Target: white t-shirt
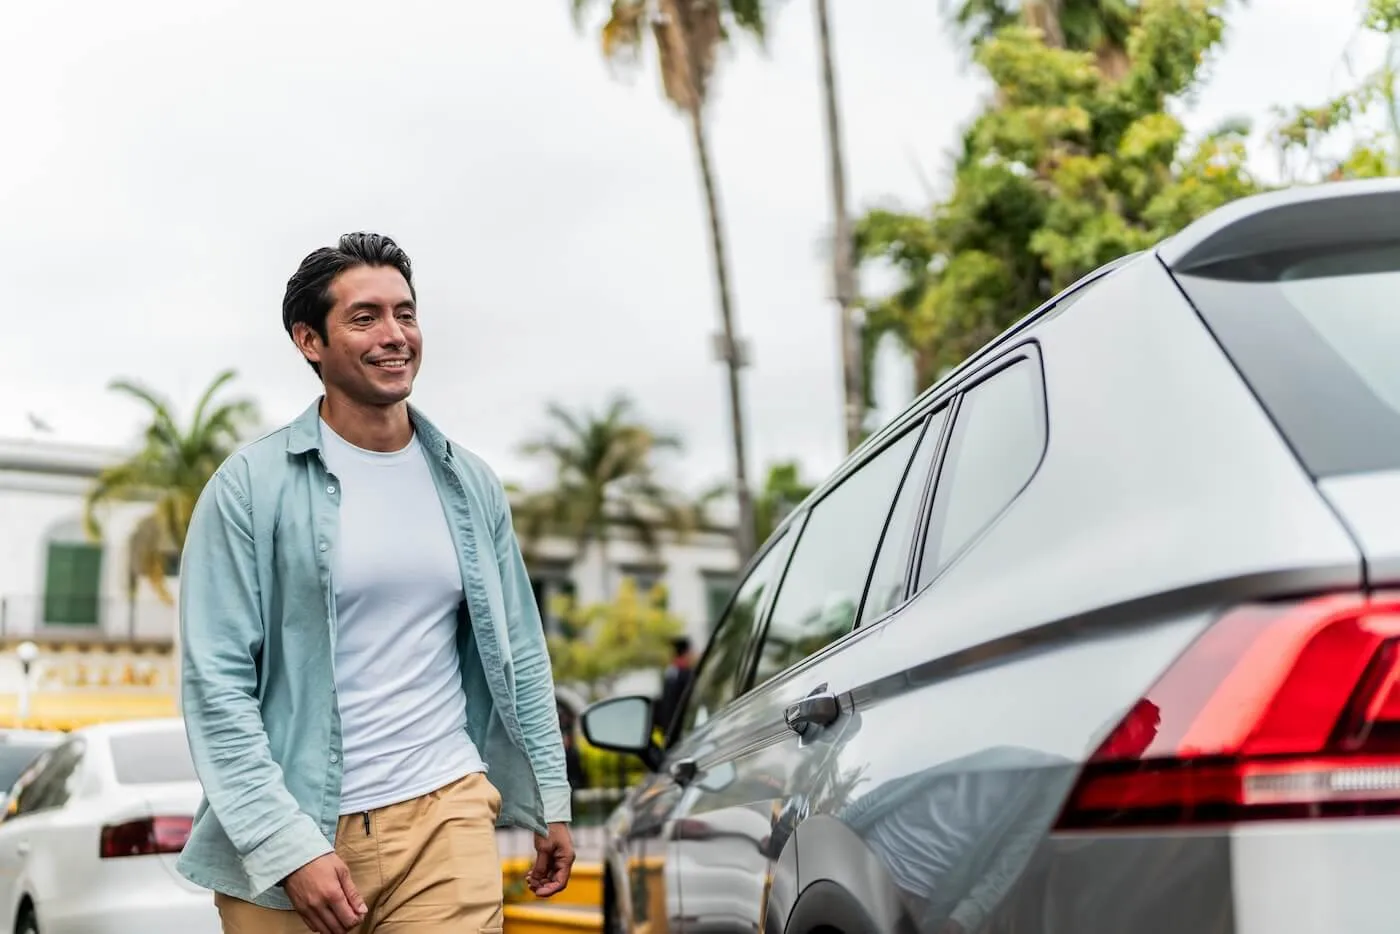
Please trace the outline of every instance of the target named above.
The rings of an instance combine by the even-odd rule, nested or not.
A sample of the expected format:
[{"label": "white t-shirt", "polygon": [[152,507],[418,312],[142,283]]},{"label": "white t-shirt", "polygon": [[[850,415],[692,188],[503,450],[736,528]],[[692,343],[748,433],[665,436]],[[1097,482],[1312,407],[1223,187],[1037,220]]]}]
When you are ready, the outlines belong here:
[{"label": "white t-shirt", "polygon": [[417,436],[403,450],[387,453],[368,451],[347,443],[322,420],[322,453],[340,496],[338,545],[331,559],[336,613],[335,676],[343,738],[342,814],[358,813],[415,798],[486,767],[466,729],[465,701],[457,643],[457,614],[463,591],[458,560],[446,516]]}]

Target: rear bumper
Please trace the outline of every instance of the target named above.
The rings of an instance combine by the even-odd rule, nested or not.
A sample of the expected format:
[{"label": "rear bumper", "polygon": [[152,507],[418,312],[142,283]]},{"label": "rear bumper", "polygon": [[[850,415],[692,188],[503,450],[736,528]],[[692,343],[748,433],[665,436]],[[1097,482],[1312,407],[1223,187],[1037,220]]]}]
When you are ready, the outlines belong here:
[{"label": "rear bumper", "polygon": [[173,885],[126,892],[110,891],[95,893],[92,898],[55,900],[38,905],[39,926],[43,934],[182,934],[220,934],[220,923],[211,892],[189,892]]},{"label": "rear bumper", "polygon": [[1325,931],[1352,934],[1394,934],[1400,927],[1397,870],[1400,865],[1400,819],[1340,819],[1255,825],[1225,830],[1143,834],[1126,832],[1053,836],[998,907],[987,929],[999,931],[1035,930],[1051,934],[1177,934],[1188,931],[1210,934],[1318,934]]}]

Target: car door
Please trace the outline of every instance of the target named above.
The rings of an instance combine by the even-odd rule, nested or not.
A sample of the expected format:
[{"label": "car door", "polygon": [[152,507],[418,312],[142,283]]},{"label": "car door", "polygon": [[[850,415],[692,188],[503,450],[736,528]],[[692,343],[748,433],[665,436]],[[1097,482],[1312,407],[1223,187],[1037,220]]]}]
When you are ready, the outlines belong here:
[{"label": "car door", "polygon": [[674,751],[666,756],[659,771],[642,783],[628,810],[629,825],[622,834],[625,838],[626,892],[613,894],[628,916],[628,930],[656,933],[681,930],[682,909],[675,844],[676,811],[691,776],[689,770],[700,747],[686,740],[742,693],[773,580],[785,564],[793,536],[790,528],[778,532],[755,558],[720,619],[697,669],[667,746]]},{"label": "car door", "polygon": [[773,872],[789,826],[801,816],[790,808],[816,780],[843,726],[841,652],[832,645],[853,630],[888,514],[928,420],[913,423],[836,480],[793,521],[796,541],[766,619],[750,677],[756,688],[693,732],[678,751],[679,781],[685,788],[676,808],[675,832],[683,932],[694,934],[764,931],[774,880],[790,877]]},{"label": "car door", "polygon": [[84,741],[75,737],[48,752],[20,777],[12,791],[4,820],[0,824],[0,911],[9,911],[4,917],[11,919],[21,897],[26,894],[32,858],[42,846],[47,827],[71,796],[73,779],[79,772],[85,749]]}]

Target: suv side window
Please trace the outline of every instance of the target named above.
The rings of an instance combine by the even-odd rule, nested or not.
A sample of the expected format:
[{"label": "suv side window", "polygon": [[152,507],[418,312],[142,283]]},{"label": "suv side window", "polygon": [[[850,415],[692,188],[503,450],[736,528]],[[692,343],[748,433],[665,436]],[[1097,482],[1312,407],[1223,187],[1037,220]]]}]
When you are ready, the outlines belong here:
[{"label": "suv side window", "polygon": [[760,652],[754,683],[760,684],[851,631],[889,511],[923,427],[920,422],[856,469],[812,507],[778,591]]},{"label": "suv side window", "polygon": [[1033,357],[1022,357],[965,392],[953,424],[944,461],[938,479],[920,564],[919,585],[927,584],[1020,493],[1037,470],[1048,438],[1040,368]]},{"label": "suv side window", "polygon": [[932,415],[896,499],[893,511],[880,543],[878,555],[861,611],[860,625],[875,621],[903,602],[911,549],[914,545],[926,485],[947,419],[948,409],[943,408]]},{"label": "suv side window", "polygon": [[741,692],[749,653],[761,616],[765,593],[786,560],[793,535],[791,526],[774,540],[738,589],[726,613],[716,626],[709,647],[700,663],[687,696],[675,737],[685,736],[705,722]]}]

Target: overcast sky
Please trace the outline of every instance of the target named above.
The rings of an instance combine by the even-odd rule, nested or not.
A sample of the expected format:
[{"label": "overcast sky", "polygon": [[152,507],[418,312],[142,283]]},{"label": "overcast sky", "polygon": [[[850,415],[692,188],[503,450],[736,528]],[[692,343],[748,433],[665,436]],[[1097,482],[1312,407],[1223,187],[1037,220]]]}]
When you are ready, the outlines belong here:
[{"label": "overcast sky", "polygon": [[[271,424],[294,417],[319,388],[280,327],[280,294],[301,256],[352,228],[389,232],[411,253],[417,272],[426,354],[415,398],[454,438],[489,458],[507,478],[542,479],[515,451],[540,426],[547,401],[594,407],[617,389],[632,393],[651,422],[684,435],[689,453],[671,475],[692,488],[727,476],[730,460],[721,369],[709,355],[716,318],[702,204],[686,125],[662,103],[652,71],[618,82],[601,63],[594,38],[574,31],[566,0],[319,2],[53,0],[0,6],[0,79],[5,102],[0,164],[0,277],[4,290],[4,363],[0,365],[0,437],[28,436],[27,412],[48,422],[63,441],[129,444],[143,423],[140,407],[105,390],[114,376],[136,377],[187,408],[218,369],[233,366]],[[754,364],[745,377],[754,477],[771,460],[797,456],[815,476],[832,468],[842,454],[836,334],[822,243],[830,213],[811,5],[789,0],[775,20],[767,54],[743,45],[722,70],[711,128],[730,242],[739,328],[751,342]],[[922,202],[945,181],[947,153],[982,92],[941,24],[938,0],[831,0],[853,206]],[[1342,57],[1356,37],[1354,0],[1254,0],[1233,21],[1226,51],[1192,121],[1202,127],[1234,113],[1264,118],[1273,104],[1315,100],[1345,85]],[[882,380],[886,412],[907,401],[897,369]]]}]

